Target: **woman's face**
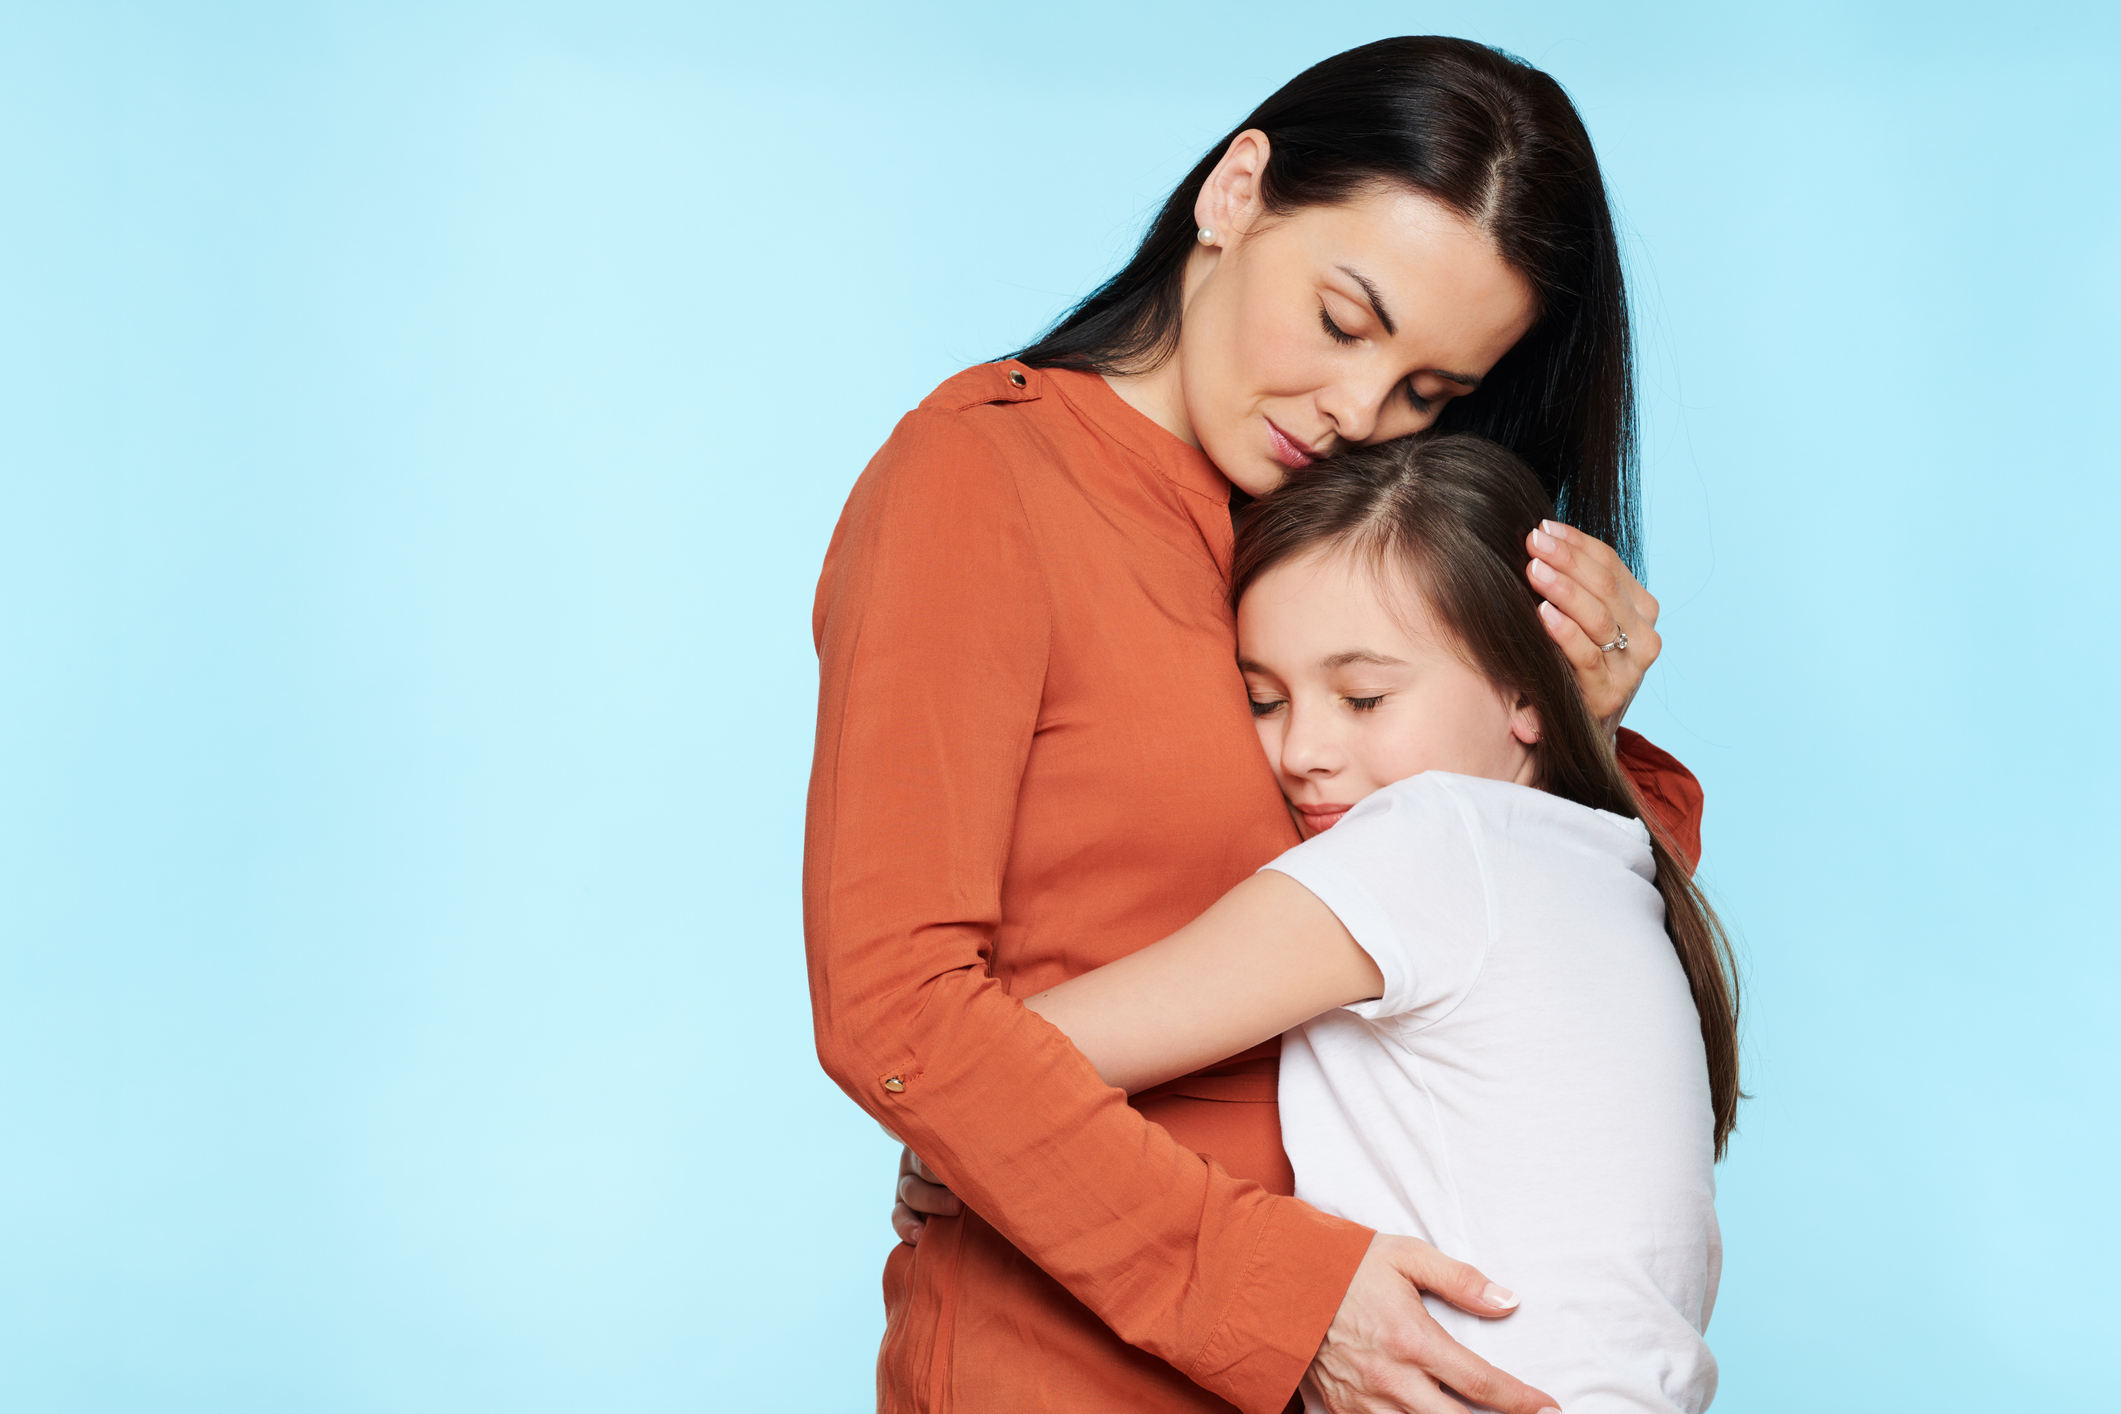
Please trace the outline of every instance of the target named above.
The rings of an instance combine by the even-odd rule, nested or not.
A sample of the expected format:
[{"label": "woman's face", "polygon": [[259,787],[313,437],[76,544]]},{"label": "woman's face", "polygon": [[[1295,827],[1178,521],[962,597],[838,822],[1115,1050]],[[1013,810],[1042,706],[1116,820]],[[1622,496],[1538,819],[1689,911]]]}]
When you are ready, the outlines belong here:
[{"label": "woman's face", "polygon": [[1503,262],[1486,235],[1430,197],[1383,188],[1336,206],[1308,208],[1278,219],[1260,215],[1249,161],[1264,167],[1265,139],[1249,133],[1236,142],[1201,196],[1201,225],[1216,232],[1216,245],[1196,248],[1188,268],[1178,357],[1165,366],[1175,374],[1182,429],[1236,486],[1257,497],[1277,487],[1289,471],[1351,445],[1391,440],[1430,427],[1450,398],[1467,396],[1535,321],[1536,297],[1526,277]]},{"label": "woman's face", "polygon": [[1538,715],[1513,694],[1504,692],[1468,664],[1416,592],[1382,583],[1368,567],[1339,552],[1303,556],[1272,568],[1248,588],[1238,608],[1239,657],[1261,741],[1287,798],[1300,814],[1306,838],[1334,825],[1346,809],[1378,789],[1427,770],[1535,784]]}]

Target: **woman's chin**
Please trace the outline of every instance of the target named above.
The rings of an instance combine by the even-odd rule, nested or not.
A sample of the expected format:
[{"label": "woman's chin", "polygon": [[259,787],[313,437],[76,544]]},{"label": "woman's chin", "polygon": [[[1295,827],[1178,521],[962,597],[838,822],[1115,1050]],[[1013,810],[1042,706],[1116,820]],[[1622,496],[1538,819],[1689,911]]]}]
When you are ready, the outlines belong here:
[{"label": "woman's chin", "polygon": [[1257,440],[1243,434],[1261,424],[1253,418],[1248,424],[1223,429],[1212,435],[1201,435],[1200,448],[1218,470],[1236,489],[1255,500],[1276,490],[1287,478],[1288,468],[1271,455],[1271,449],[1257,444]]},{"label": "woman's chin", "polygon": [[1287,479],[1290,471],[1278,462],[1255,457],[1246,459],[1235,471],[1218,463],[1218,467],[1237,489],[1254,499],[1264,497],[1280,487]]}]

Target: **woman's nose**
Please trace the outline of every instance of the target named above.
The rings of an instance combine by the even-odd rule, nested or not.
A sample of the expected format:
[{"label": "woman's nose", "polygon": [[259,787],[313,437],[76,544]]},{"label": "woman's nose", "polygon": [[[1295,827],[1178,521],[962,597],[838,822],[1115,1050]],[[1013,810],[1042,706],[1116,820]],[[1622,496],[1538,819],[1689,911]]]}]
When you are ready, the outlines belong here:
[{"label": "woman's nose", "polygon": [[1376,433],[1384,404],[1392,386],[1389,382],[1377,387],[1366,386],[1369,380],[1348,380],[1324,390],[1318,396],[1319,411],[1332,423],[1339,438],[1350,445],[1369,441]]}]

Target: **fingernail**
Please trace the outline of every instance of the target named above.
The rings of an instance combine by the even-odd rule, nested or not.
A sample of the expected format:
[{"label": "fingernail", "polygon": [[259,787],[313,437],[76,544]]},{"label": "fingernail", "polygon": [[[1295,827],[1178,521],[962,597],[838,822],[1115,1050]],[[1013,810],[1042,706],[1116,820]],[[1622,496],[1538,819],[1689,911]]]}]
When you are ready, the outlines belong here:
[{"label": "fingernail", "polygon": [[1554,537],[1543,530],[1535,530],[1532,535],[1534,547],[1543,552],[1553,552],[1557,547],[1558,543]]},{"label": "fingernail", "polygon": [[1562,1414],[1562,1411],[1552,1406],[1544,1406],[1537,1414]]},{"label": "fingernail", "polygon": [[1565,538],[1569,528],[1560,523],[1544,519],[1541,523],[1541,529],[1556,539]]},{"label": "fingernail", "polygon": [[910,1227],[908,1231],[907,1240],[908,1245],[916,1245],[923,1234],[924,1226],[916,1224]]},{"label": "fingernail", "polygon": [[1530,562],[1530,573],[1533,578],[1545,582],[1552,582],[1556,577],[1556,572],[1543,561],[1536,559]]},{"label": "fingernail", "polygon": [[1488,1304],[1501,1307],[1513,1307],[1518,1304],[1518,1297],[1511,1291],[1491,1282],[1484,1288],[1483,1299]]}]

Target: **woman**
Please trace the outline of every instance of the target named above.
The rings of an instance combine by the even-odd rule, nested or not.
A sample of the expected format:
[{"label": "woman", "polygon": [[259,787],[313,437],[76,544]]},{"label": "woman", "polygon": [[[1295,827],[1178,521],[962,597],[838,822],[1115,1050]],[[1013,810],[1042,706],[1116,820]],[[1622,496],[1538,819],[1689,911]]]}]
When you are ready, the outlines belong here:
[{"label": "woman", "polygon": [[[1180,184],[1129,266],[1018,357],[958,374],[904,420],[853,490],[829,551],[814,613],[822,682],[806,851],[805,908],[819,1056],[837,1083],[947,1179],[957,1196],[906,1188],[934,1216],[887,1260],[879,1397],[884,1410],[1280,1410],[1316,1361],[1325,1387],[1415,1391],[1380,1408],[1436,1408],[1438,1382],[1513,1414],[1551,1403],[1443,1337],[1410,1282],[1499,1318],[1510,1296],[1415,1240],[1380,1236],[1297,1203],[1278,1135],[1273,1045],[1127,1100],[1019,1000],[1166,936],[1297,838],[1253,739],[1226,596],[1233,491],[1259,496],[1316,458],[1440,425],[1490,435],[1528,460],[1578,530],[1534,539],[1533,581],[1592,710],[1613,729],[1658,648],[1654,606],[1607,543],[1632,550],[1631,399],[1624,293],[1601,177],[1578,118],[1552,79],[1476,44],[1433,38],[1381,41],[1317,65],[1275,94]],[[1623,733],[1622,760],[1678,838],[1693,838],[1700,797],[1678,763]]]}]

